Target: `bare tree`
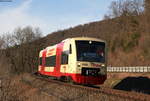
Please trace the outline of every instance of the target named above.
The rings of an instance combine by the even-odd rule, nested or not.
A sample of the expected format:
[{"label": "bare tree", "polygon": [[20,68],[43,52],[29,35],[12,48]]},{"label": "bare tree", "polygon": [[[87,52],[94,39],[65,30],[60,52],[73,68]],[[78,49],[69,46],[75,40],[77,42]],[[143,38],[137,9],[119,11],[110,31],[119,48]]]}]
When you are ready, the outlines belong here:
[{"label": "bare tree", "polygon": [[0,38],[0,50],[2,48],[5,42],[4,41],[3,37],[1,35]]},{"label": "bare tree", "polygon": [[17,27],[19,28],[16,28],[13,34],[13,37],[16,45],[22,44],[23,43],[27,43],[35,40],[41,37],[42,36],[41,32],[42,33],[39,28],[36,28],[34,29],[30,26],[28,26],[24,28]]},{"label": "bare tree", "polygon": [[14,46],[15,43],[14,42],[12,35],[10,33],[6,33],[1,36],[0,37],[1,42],[0,40],[1,43],[1,49],[6,49],[6,48]]},{"label": "bare tree", "polygon": [[150,10],[150,0],[144,0],[144,2],[145,12],[148,14]]},{"label": "bare tree", "polygon": [[39,45],[36,46],[34,41],[38,39],[42,36],[42,33],[39,28],[33,28],[30,26],[29,26],[22,28],[20,27],[16,28],[13,33],[9,33],[5,34],[0,37],[0,48],[2,49],[6,49],[5,52],[5,57],[7,58],[10,65],[10,67],[9,67],[11,72],[16,73],[27,72],[31,71],[32,68],[31,67],[36,57],[35,54],[36,56],[37,47],[39,47]]},{"label": "bare tree", "polygon": [[9,47],[13,47],[15,45],[22,45],[20,44],[31,42],[38,39],[42,36],[42,33],[39,28],[33,28],[30,26],[28,26],[24,28],[19,27],[15,29],[13,33],[4,33],[4,34],[0,36],[0,49],[5,49]]},{"label": "bare tree", "polygon": [[[17,46],[17,49],[13,50],[12,54],[11,55],[13,56],[10,56],[11,62],[14,64],[12,65],[16,68],[14,68],[14,72],[19,72],[17,73],[23,72],[27,72],[31,71],[31,66],[35,57],[34,54],[35,54],[34,52],[36,49],[34,45],[33,44],[34,42],[32,41],[39,39],[41,36],[42,35],[40,29],[38,28],[33,28],[30,26],[26,26],[28,27],[22,28],[18,27],[14,32],[12,36],[16,46]],[[33,42],[32,44],[30,43]],[[16,51],[18,52],[15,52]]]},{"label": "bare tree", "polygon": [[134,16],[138,15],[143,12],[144,9],[143,0],[116,0],[118,1],[113,1],[110,6],[109,8],[110,10],[109,14],[106,15],[109,16],[111,17],[109,18],[113,18],[123,16]]}]

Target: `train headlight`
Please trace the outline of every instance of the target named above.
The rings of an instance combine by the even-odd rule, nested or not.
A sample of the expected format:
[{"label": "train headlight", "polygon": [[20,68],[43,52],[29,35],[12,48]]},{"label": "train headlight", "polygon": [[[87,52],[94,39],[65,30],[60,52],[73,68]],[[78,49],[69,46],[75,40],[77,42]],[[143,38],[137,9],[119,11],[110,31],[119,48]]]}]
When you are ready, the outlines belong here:
[{"label": "train headlight", "polygon": [[80,61],[78,64],[77,62],[77,66],[80,67],[81,65]]},{"label": "train headlight", "polygon": [[100,65],[103,67],[105,67],[105,64]]}]

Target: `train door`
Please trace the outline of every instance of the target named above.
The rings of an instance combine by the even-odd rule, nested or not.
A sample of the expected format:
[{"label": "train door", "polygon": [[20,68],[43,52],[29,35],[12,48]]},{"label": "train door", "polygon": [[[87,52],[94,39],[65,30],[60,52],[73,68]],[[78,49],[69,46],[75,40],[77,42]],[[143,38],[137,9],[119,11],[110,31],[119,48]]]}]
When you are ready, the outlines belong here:
[{"label": "train door", "polygon": [[41,73],[44,74],[45,65],[45,61],[46,55],[47,50],[44,50],[42,53],[42,64],[41,69]]},{"label": "train door", "polygon": [[68,64],[68,68],[69,66],[68,70],[70,74],[71,72],[71,74],[76,72],[76,62],[77,64],[76,59],[76,53],[75,46],[75,42],[76,41],[72,40],[69,45],[69,51]]},{"label": "train door", "polygon": [[56,76],[60,76],[61,74],[60,73],[61,61],[61,57],[63,49],[64,43],[62,43],[64,42],[60,43],[57,45],[56,52],[56,63],[55,67],[54,72]]},{"label": "train door", "polygon": [[60,70],[61,76],[67,76],[67,75],[69,72],[69,68],[68,64],[69,58],[69,50],[70,40],[68,39],[69,40],[65,40],[62,48],[63,48],[61,54],[60,66]]}]

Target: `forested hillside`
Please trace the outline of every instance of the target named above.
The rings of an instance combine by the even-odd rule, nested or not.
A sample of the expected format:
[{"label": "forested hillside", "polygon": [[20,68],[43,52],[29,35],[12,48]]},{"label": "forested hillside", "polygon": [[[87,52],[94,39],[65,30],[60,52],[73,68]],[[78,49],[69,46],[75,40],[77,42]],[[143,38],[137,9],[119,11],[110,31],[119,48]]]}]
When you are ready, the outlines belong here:
[{"label": "forested hillside", "polygon": [[6,53],[4,57],[7,57],[8,60],[10,65],[11,70],[15,72],[32,72],[36,70],[37,70],[38,62],[38,54],[40,50],[50,45],[52,45],[56,44],[62,40],[68,38],[81,36],[88,37],[94,37],[106,40],[107,41],[108,49],[108,66],[141,66],[150,65],[150,18],[149,9],[148,11],[149,6],[145,6],[147,9],[139,13],[127,12],[128,13],[123,12],[120,16],[116,16],[115,18],[108,17],[102,21],[100,21],[89,23],[83,25],[79,25],[73,28],[71,28],[64,30],[51,33],[45,37],[44,37],[32,42],[28,42],[24,44],[20,45],[16,45],[16,46],[12,48],[8,48],[4,53]]},{"label": "forested hillside", "polygon": [[[56,32],[51,34],[46,37],[46,46],[50,45],[55,44],[66,38],[71,37],[82,36],[95,37],[106,40],[108,44],[108,65],[117,66],[129,66],[144,65],[148,65],[150,62],[150,23],[147,22],[150,22],[149,16],[141,15],[139,16],[132,16],[117,18],[109,20],[99,21],[101,22],[95,22],[83,25],[80,25],[74,28],[72,28],[62,31]],[[57,40],[52,40],[55,39]]]}]

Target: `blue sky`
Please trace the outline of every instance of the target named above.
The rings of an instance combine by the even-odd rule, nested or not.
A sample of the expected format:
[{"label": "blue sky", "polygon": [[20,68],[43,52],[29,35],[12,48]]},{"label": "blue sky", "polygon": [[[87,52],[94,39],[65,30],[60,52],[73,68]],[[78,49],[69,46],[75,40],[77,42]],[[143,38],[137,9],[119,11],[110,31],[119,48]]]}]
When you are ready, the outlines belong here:
[{"label": "blue sky", "polygon": [[39,27],[42,31],[44,35],[46,35],[52,32],[59,30],[61,30],[76,26],[80,24],[83,24],[95,21],[99,21],[103,19],[104,13],[105,15],[108,11],[108,8],[111,2],[115,0],[12,0],[12,2],[0,2],[0,34],[8,32],[12,32],[15,28],[20,26],[23,27],[27,26],[28,25],[35,27]]}]

